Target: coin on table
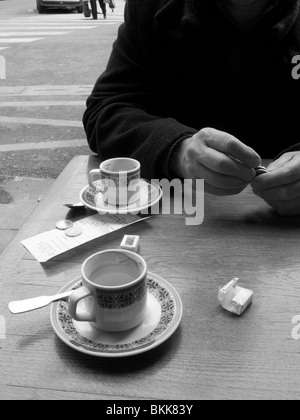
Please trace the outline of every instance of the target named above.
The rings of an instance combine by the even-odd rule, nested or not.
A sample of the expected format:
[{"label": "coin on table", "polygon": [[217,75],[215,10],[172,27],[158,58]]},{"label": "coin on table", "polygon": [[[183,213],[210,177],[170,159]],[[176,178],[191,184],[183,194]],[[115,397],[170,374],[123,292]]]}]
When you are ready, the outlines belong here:
[{"label": "coin on table", "polygon": [[82,229],[78,226],[73,226],[69,228],[65,231],[65,235],[67,235],[69,237],[76,237],[82,234]]},{"label": "coin on table", "polygon": [[73,226],[73,222],[69,220],[61,220],[56,223],[56,228],[60,230],[65,230]]},{"label": "coin on table", "polygon": [[256,176],[258,176],[262,174],[268,173],[267,167],[266,169],[264,166],[259,166],[255,168],[256,174]]}]

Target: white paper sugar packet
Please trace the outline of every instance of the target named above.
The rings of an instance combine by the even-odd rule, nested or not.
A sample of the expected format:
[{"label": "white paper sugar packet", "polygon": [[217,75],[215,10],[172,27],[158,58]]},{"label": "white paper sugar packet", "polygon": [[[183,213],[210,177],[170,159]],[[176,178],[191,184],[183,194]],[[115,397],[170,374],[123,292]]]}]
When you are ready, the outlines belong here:
[{"label": "white paper sugar packet", "polygon": [[236,314],[241,315],[252,302],[254,293],[252,290],[236,286],[237,281],[238,282],[239,278],[233,278],[228,284],[223,287],[219,289],[218,295],[218,299],[224,309],[228,311]]}]

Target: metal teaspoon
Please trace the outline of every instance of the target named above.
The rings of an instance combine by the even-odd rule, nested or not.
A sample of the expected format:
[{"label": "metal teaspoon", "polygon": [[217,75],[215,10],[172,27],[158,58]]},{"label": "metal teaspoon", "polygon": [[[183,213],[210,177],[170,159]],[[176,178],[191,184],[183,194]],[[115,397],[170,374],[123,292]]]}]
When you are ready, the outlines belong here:
[{"label": "metal teaspoon", "polygon": [[75,204],[68,203],[62,205],[71,209],[82,209],[86,206],[83,203],[79,202],[80,203],[73,203]]},{"label": "metal teaspoon", "polygon": [[17,301],[9,302],[8,307],[11,313],[15,314],[27,312],[44,307],[48,305],[52,302],[66,298],[70,296],[73,291],[72,289],[71,291],[69,291],[52,296],[42,296],[34,298]]}]

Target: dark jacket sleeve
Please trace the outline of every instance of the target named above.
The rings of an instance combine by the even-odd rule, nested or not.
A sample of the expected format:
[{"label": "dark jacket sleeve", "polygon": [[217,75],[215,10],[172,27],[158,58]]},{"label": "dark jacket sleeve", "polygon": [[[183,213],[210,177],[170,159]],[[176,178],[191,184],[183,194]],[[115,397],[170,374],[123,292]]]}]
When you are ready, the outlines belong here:
[{"label": "dark jacket sleeve", "polygon": [[142,170],[142,176],[149,179],[170,177],[168,170],[168,161],[173,147],[184,139],[194,134],[196,130],[180,123],[175,119],[162,114],[160,110],[159,90],[153,71],[152,60],[157,59],[152,50],[151,37],[154,30],[154,9],[149,10],[148,2],[141,4],[140,0],[127,0],[125,10],[124,23],[120,26],[117,39],[114,43],[111,55],[106,69],[96,82],[94,89],[87,101],[87,107],[83,117],[83,122],[90,148],[103,159],[119,156],[127,156],[132,157],[140,161]]}]

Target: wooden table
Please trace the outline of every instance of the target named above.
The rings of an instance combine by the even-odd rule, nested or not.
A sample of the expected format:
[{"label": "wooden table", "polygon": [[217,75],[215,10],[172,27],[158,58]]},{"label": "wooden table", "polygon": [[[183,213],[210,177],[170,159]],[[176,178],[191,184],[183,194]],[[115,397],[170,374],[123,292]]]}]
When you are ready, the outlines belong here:
[{"label": "wooden table", "polygon": [[[218,197],[205,195],[205,220],[200,226],[185,226],[184,218],[177,215],[163,216],[159,215],[93,241],[43,264],[38,263],[19,241],[54,228],[56,222],[65,217],[71,218],[75,215],[60,204],[67,202],[77,202],[79,192],[87,183],[87,171],[100,164],[96,156],[77,156],[70,163],[53,185],[49,193],[26,222],[0,258],[1,286],[0,317],[6,324],[6,338],[0,339],[0,399],[77,399],[128,400],[159,399],[176,400],[229,399],[296,399],[300,397],[300,342],[292,338],[292,331],[297,334],[297,326],[292,324],[292,319],[300,313],[300,219],[279,217],[260,199],[253,195],[250,188],[236,197]],[[125,233],[140,235],[141,244],[140,253],[147,261],[148,269],[169,281],[180,293],[184,310],[181,324],[173,336],[159,347],[136,356],[115,359],[94,357],[80,353],[67,346],[55,335],[50,322],[49,307],[21,315],[11,315],[6,306],[11,300],[55,293],[71,280],[79,276],[81,263],[94,252],[118,246]],[[239,285],[255,290],[253,303],[240,318],[222,309],[217,299],[218,289],[234,277],[240,277]],[[81,218],[95,213],[88,211],[77,216]]]}]

